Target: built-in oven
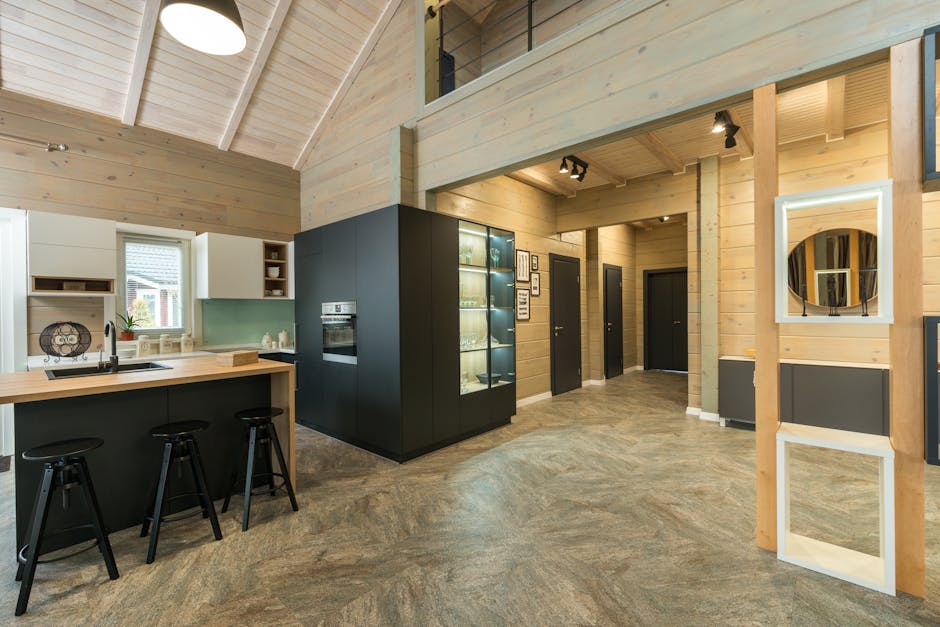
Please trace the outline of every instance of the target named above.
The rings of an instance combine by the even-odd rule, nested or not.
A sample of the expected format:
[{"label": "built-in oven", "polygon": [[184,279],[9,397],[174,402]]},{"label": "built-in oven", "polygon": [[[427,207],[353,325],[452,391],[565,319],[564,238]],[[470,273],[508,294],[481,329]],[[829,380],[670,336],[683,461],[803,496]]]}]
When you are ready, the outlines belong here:
[{"label": "built-in oven", "polygon": [[324,361],[352,364],[357,364],[356,323],[356,302],[352,301],[340,302],[322,303],[321,310],[321,320],[323,331],[323,352],[322,357]]}]

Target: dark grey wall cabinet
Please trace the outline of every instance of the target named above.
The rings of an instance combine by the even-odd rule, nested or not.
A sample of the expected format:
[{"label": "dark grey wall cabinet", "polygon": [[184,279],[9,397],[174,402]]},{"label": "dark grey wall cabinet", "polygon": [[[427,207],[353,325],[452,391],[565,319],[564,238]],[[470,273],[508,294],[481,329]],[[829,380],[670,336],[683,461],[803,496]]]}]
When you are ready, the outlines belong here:
[{"label": "dark grey wall cabinet", "polygon": [[753,360],[719,359],[719,415],[723,418],[734,421],[754,424],[755,420],[755,389],[753,383],[755,365]]},{"label": "dark grey wall cabinet", "polygon": [[783,421],[878,435],[889,435],[889,370],[885,369],[782,363],[780,367],[780,419]]},{"label": "dark grey wall cabinet", "polygon": [[[515,383],[463,396],[459,394],[458,221],[450,217],[400,205],[396,205],[297,234],[295,238],[297,419],[300,423],[400,462],[508,422],[515,411]],[[357,365],[322,360],[321,303],[337,301],[357,301]]]}]

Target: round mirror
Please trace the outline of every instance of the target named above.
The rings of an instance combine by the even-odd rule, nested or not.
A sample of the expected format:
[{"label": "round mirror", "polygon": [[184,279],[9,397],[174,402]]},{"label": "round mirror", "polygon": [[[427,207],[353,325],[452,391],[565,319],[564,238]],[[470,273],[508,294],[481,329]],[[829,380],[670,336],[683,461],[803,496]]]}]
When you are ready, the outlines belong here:
[{"label": "round mirror", "polygon": [[791,249],[788,259],[788,286],[792,293],[807,304],[831,308],[844,308],[865,305],[877,294],[877,238],[874,234],[856,229],[831,229],[811,235]]}]

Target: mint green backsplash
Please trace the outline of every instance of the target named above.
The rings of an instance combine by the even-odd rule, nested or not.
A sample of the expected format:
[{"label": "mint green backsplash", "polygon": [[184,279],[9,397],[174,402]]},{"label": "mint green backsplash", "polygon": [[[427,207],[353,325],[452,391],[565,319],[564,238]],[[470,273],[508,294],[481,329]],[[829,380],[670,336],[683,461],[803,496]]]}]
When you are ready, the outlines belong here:
[{"label": "mint green backsplash", "polygon": [[259,344],[265,332],[270,332],[276,340],[279,331],[286,329],[290,334],[293,342],[294,300],[245,300],[214,299],[200,301],[202,305],[202,329],[203,345],[219,345],[243,343]]}]

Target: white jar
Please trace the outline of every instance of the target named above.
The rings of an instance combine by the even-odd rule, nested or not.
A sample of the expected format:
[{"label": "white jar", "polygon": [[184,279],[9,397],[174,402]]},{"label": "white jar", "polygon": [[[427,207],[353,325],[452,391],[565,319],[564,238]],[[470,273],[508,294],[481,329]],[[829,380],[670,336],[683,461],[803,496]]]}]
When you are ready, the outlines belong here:
[{"label": "white jar", "polygon": [[172,352],[172,340],[170,334],[161,334],[159,342],[159,352],[162,354],[168,354]]},{"label": "white jar", "polygon": [[137,357],[149,357],[153,352],[153,345],[151,339],[148,335],[139,335],[137,339],[138,341]]},{"label": "white jar", "polygon": [[180,353],[188,353],[194,351],[194,341],[192,337],[189,333],[185,333],[180,336]]}]

